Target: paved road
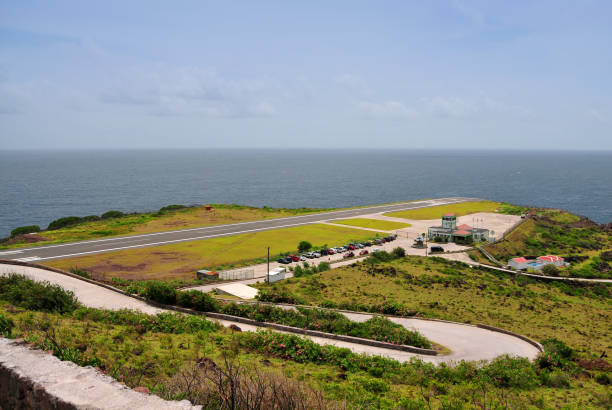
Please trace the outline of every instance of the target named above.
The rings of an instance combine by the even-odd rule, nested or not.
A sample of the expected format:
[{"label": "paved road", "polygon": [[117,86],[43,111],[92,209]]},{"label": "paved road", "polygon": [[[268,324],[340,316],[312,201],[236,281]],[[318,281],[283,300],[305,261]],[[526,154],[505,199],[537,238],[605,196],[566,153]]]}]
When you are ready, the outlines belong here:
[{"label": "paved road", "polygon": [[[410,329],[415,329],[431,340],[447,347],[453,352],[449,355],[433,356],[424,356],[406,352],[339,341],[317,337],[308,337],[319,344],[331,344],[342,347],[346,347],[355,352],[391,357],[401,361],[408,361],[414,356],[433,363],[452,362],[463,360],[490,360],[502,354],[516,355],[532,359],[537,356],[538,350],[530,344],[516,337],[483,329],[468,325],[416,319],[397,319],[392,319]],[[0,264],[0,275],[5,275],[12,272],[23,274],[37,281],[46,281],[57,284],[66,289],[73,291],[80,302],[87,306],[108,309],[121,309],[126,308],[153,314],[163,310],[130,297],[82,280],[44,269],[38,268]],[[256,330],[254,326],[228,321],[220,321],[223,325],[228,326],[234,324],[245,330]],[[372,315],[355,313],[346,315],[355,320],[366,320]]]},{"label": "paved road", "polygon": [[421,208],[454,203],[476,200],[476,198],[453,197],[394,204],[383,205],[282,218],[204,227],[160,232],[147,234],[124,236],[104,239],[85,241],[12,250],[8,251],[0,251],[0,259],[27,261],[31,262],[69,257],[127,249],[176,243],[239,234],[297,226],[337,219],[362,216],[376,212],[387,212]]}]

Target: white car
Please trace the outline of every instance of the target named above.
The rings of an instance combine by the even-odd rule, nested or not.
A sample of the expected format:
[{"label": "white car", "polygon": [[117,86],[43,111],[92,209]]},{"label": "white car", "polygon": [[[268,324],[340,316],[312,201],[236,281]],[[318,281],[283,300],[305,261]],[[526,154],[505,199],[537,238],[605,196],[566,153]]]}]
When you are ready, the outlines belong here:
[{"label": "white car", "polygon": [[321,254],[317,252],[314,252],[313,254],[313,258],[317,258],[321,257]]}]

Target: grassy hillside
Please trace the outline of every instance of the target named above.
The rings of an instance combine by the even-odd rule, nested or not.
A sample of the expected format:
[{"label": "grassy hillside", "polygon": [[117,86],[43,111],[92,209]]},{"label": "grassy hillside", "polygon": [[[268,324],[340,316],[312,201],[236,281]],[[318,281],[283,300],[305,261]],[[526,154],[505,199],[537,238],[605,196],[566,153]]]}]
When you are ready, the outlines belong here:
[{"label": "grassy hillside", "polygon": [[[602,361],[588,360],[557,341],[546,341],[546,352],[533,363],[517,358],[501,357],[489,363],[459,363],[453,366],[441,365],[437,367],[415,360],[404,364],[387,358],[363,356],[331,345],[321,346],[301,337],[273,332],[235,332],[220,327],[202,317],[166,313],[153,316],[126,311],[115,312],[78,307],[70,294],[52,287],[46,289],[7,280],[0,282],[0,335],[7,337],[22,337],[26,343],[82,366],[93,366],[130,387],[143,386],[166,399],[188,399],[207,408],[246,408],[361,409],[483,408],[606,408],[612,405],[612,396],[609,391],[609,365]],[[261,408],[245,402],[246,397],[264,397]],[[230,407],[224,398],[233,397],[238,406]],[[233,395],[222,386],[236,385]]]},{"label": "grassy hillside", "polygon": [[106,278],[120,278],[140,280],[151,279],[163,280],[168,279],[193,279],[197,270],[202,269],[229,268],[264,262],[268,245],[273,258],[282,253],[292,252],[296,254],[299,241],[307,241],[316,246],[337,246],[356,241],[361,241],[375,237],[378,233],[359,229],[321,224],[314,224],[295,227],[250,233],[160,246],[132,249],[47,261],[43,264],[67,270],[77,267],[91,273],[96,273]]},{"label": "grassy hillside", "polygon": [[307,277],[295,278],[269,285],[259,284],[260,288],[278,294],[290,294],[307,304],[363,310],[387,304],[400,304],[404,313],[470,323],[483,323],[508,329],[541,340],[552,337],[558,338],[588,355],[599,356],[603,350],[612,355],[612,344],[609,337],[612,332],[612,285],[573,286],[565,284],[551,284],[473,269],[464,264],[443,259],[412,256],[389,262],[383,262],[372,265],[366,262],[334,269]]},{"label": "grassy hillside", "polygon": [[530,258],[548,254],[563,256],[570,265],[569,269],[564,269],[559,273],[564,276],[587,277],[612,278],[612,255],[608,256],[605,252],[612,250],[612,231],[607,230],[584,218],[560,210],[544,210],[532,209],[534,216],[523,223],[507,236],[504,241],[486,246],[486,250],[497,259],[505,263],[512,257],[523,256]]}]

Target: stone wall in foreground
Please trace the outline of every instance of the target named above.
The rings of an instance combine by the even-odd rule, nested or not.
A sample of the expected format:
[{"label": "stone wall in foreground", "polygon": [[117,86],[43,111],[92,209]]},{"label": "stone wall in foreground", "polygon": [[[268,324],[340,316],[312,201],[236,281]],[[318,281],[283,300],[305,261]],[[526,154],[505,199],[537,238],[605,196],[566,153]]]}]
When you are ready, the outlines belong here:
[{"label": "stone wall in foreground", "polygon": [[62,410],[83,409],[143,410],[155,409],[190,410],[201,409],[201,406],[193,406],[189,401],[166,401],[156,396],[137,392],[131,389],[91,367],[81,367],[71,362],[65,362],[45,352],[32,349],[13,340],[0,337],[0,409],[58,409]]}]

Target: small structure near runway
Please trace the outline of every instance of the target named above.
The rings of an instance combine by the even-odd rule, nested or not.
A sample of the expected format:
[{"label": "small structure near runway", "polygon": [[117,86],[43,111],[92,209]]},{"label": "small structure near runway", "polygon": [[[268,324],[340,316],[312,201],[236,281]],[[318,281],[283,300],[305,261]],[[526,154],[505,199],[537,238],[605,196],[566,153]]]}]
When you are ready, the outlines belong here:
[{"label": "small structure near runway", "polygon": [[267,279],[269,283],[273,283],[285,279],[285,275],[286,271],[285,267],[277,267],[277,268],[270,270],[268,274]]},{"label": "small structure near runway", "polygon": [[197,271],[197,279],[230,280],[236,280],[253,279],[255,270],[252,268],[245,268],[243,269],[238,269],[223,271],[211,271],[204,269]]},{"label": "small structure near runway", "polygon": [[243,299],[254,299],[258,293],[258,289],[249,286],[241,283],[228,283],[230,284],[220,285],[213,289],[219,294],[224,294],[234,296]]}]

